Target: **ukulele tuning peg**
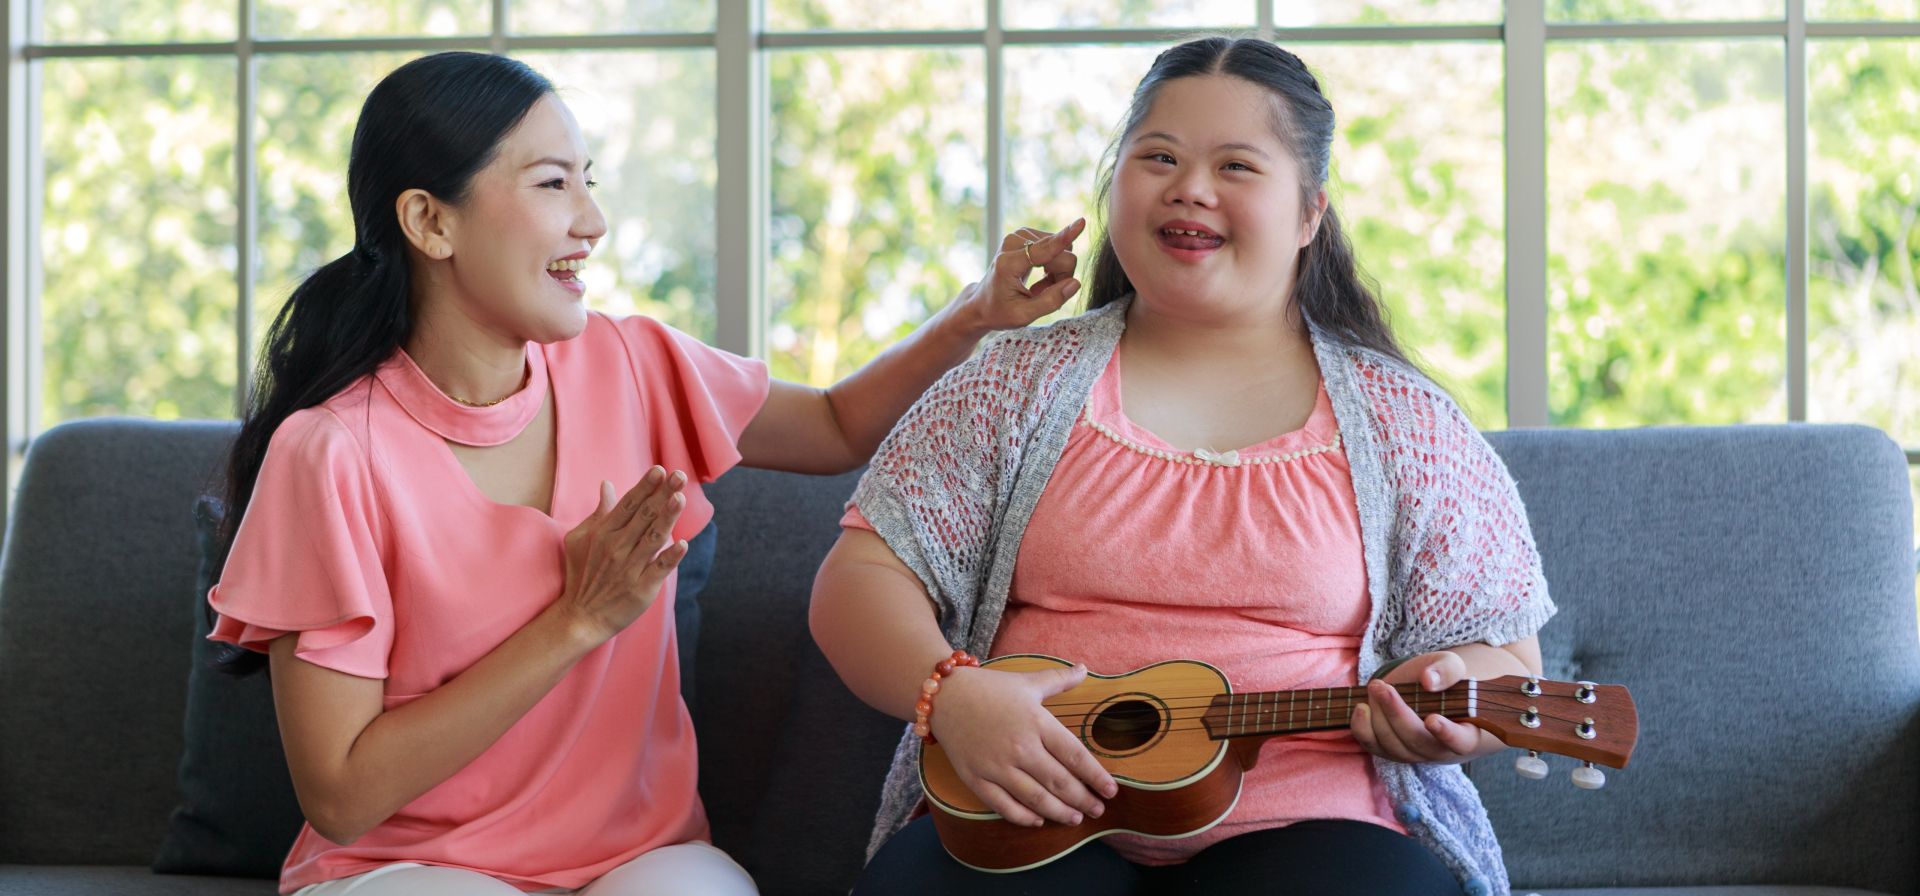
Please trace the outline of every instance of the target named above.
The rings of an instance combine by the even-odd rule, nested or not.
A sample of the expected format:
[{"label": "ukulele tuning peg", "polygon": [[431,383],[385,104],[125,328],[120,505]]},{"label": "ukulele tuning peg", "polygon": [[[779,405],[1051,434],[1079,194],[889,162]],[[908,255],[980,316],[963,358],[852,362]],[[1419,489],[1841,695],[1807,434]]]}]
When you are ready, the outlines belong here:
[{"label": "ukulele tuning peg", "polygon": [[1572,782],[1578,788],[1588,790],[1598,790],[1605,786],[1606,778],[1604,772],[1594,766],[1591,762],[1583,763],[1582,767],[1574,769],[1572,773]]},{"label": "ukulele tuning peg", "polygon": [[1537,751],[1528,751],[1527,755],[1516,759],[1515,764],[1515,771],[1520,777],[1530,780],[1541,780],[1547,778],[1549,771],[1547,763],[1539,757]]}]

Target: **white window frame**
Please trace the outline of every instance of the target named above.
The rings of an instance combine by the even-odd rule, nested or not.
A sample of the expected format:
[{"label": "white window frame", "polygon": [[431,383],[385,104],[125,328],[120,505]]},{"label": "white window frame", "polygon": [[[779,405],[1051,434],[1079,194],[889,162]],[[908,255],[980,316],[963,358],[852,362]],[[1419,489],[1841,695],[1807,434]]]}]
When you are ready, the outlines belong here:
[{"label": "white window frame", "polygon": [[[985,0],[985,29],[934,31],[777,33],[764,30],[764,0],[719,0],[713,32],[555,36],[508,34],[509,0],[492,0],[489,33],[447,38],[268,39],[253,34],[253,0],[237,0],[236,40],[171,44],[42,44],[30,39],[41,0],[11,0],[0,32],[8,53],[0,101],[8,136],[0,237],[4,237],[6,314],[0,317],[0,393],[6,401],[0,432],[14,470],[37,429],[40,409],[39,298],[39,60],[177,55],[230,56],[238,68],[236,137],[237,363],[234,408],[244,409],[254,358],[252,314],[258,251],[254,58],[265,54],[468,49],[510,54],[533,51],[710,48],[716,52],[716,344],[737,353],[765,357],[768,310],[765,282],[768,177],[766,52],[845,47],[982,47],[986,57],[986,250],[991,256],[1003,227],[1006,186],[1004,48],[1011,45],[1166,44],[1217,29],[1113,29],[1015,30],[1001,27],[1004,0]],[[1478,25],[1275,27],[1275,0],[1256,0],[1256,33],[1283,43],[1477,41],[1503,46],[1508,426],[1548,427],[1546,131],[1545,55],[1553,41],[1745,38],[1777,38],[1785,44],[1787,205],[1787,421],[1807,419],[1807,48],[1810,38],[1920,38],[1920,22],[1809,23],[1804,0],[1785,0],[1784,19],[1762,21],[1564,24],[1545,22],[1542,0],[1507,0],[1504,22]],[[10,489],[0,489],[0,515],[10,507]],[[1920,465],[1920,445],[1906,452],[1909,463]]]}]

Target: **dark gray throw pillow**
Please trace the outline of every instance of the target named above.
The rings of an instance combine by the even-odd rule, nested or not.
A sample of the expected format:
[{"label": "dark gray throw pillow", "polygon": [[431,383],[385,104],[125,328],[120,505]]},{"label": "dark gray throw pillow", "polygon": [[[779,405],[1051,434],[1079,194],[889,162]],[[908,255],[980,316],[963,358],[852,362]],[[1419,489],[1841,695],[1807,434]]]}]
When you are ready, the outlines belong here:
[{"label": "dark gray throw pillow", "polygon": [[[180,801],[170,817],[167,834],[151,866],[160,873],[276,878],[302,822],[279,739],[269,676],[262,673],[238,678],[217,671],[213,660],[222,645],[206,640],[210,625],[204,607],[207,592],[217,579],[217,534],[223,514],[220,500],[206,495],[196,501],[192,512],[201,560],[190,604],[196,620],[184,724],[184,749],[179,774]],[[693,663],[700,618],[697,592],[708,580],[717,532],[711,523],[689,543],[689,553],[683,560],[676,595],[676,624],[683,695],[691,707],[694,699]]]},{"label": "dark gray throw pillow", "polygon": [[269,677],[263,673],[238,678],[221,673],[212,665],[221,645],[208,641],[209,619],[204,609],[207,592],[217,578],[217,534],[223,513],[220,500],[205,495],[197,500],[192,511],[201,561],[190,605],[196,621],[184,723],[184,749],[179,776],[181,801],[170,817],[167,834],[152,865],[155,872],[275,878],[302,822],[280,744]]}]

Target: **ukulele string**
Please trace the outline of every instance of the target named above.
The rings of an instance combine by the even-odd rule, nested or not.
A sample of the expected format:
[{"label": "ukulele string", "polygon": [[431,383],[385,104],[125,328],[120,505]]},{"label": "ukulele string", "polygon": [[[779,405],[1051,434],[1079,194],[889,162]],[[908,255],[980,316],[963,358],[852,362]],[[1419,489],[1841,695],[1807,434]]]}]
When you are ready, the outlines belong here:
[{"label": "ukulele string", "polygon": [[[1293,716],[1302,713],[1307,715],[1306,725],[1320,724],[1328,728],[1346,727],[1349,723],[1353,710],[1364,703],[1365,699],[1345,698],[1340,700],[1324,701],[1312,708],[1298,707],[1290,714],[1288,726],[1298,725]],[[1260,728],[1278,722],[1280,706],[1261,707],[1255,704],[1233,706],[1221,720],[1226,730]],[[1181,713],[1203,707],[1187,706],[1169,712],[1165,717],[1155,716],[1156,723],[1164,720],[1167,731],[1205,730],[1206,711],[1195,715]],[[1483,706],[1517,712],[1534,708],[1534,704],[1510,704],[1488,699],[1479,701]],[[1090,714],[1085,711],[1053,712],[1057,705],[1049,705],[1050,714],[1063,722],[1084,720]],[[1586,721],[1540,711],[1537,716],[1543,721],[1563,722],[1570,725]],[[1318,724],[1311,720],[1314,713],[1324,713],[1326,717]],[[1435,710],[1438,714],[1456,720],[1468,717],[1454,716]],[[1334,713],[1339,713],[1342,720],[1335,722]],[[1211,702],[1204,709],[1211,712]],[[1418,714],[1421,708],[1411,706]],[[1464,701],[1459,708],[1466,709]]]},{"label": "ukulele string", "polygon": [[[1262,694],[1229,694],[1156,697],[1154,701],[1172,711],[1199,709],[1208,712],[1222,696],[1230,699],[1225,708],[1229,712],[1276,712],[1280,702],[1258,699]],[[1366,700],[1366,688],[1328,688],[1325,697],[1319,695],[1319,689],[1284,692],[1266,692],[1266,696],[1289,695],[1289,707],[1297,707],[1301,697],[1325,705],[1336,702],[1360,703]],[[1411,706],[1433,703],[1437,697],[1454,698],[1440,703],[1455,702],[1464,709],[1470,696],[1465,689],[1431,692],[1411,684],[1393,685],[1395,691]],[[1478,702],[1499,708],[1517,709],[1521,707],[1498,701],[1495,697],[1522,693],[1518,688],[1482,686],[1476,696]],[[1051,710],[1105,705],[1128,695],[1116,695],[1102,700],[1088,701],[1049,701],[1044,704]],[[1536,706],[1541,697],[1526,696],[1528,707]],[[1549,701],[1570,699],[1565,697],[1546,697]],[[1247,697],[1254,698],[1238,702],[1231,698]],[[1542,713],[1543,718],[1560,718]]]},{"label": "ukulele string", "polygon": [[[1315,707],[1296,706],[1289,710],[1297,714],[1344,709],[1350,713],[1353,708],[1366,702],[1365,697],[1343,697],[1338,699],[1319,701]],[[1277,715],[1284,708],[1279,704],[1246,703],[1225,707],[1226,716],[1244,716]],[[1213,704],[1169,705],[1168,719],[1179,721],[1203,719],[1213,710]],[[1477,704],[1485,707],[1515,711],[1537,710],[1537,705],[1531,702],[1509,703],[1494,699],[1480,699]],[[1427,714],[1444,712],[1435,706],[1410,703],[1409,708]],[[1539,717],[1544,720],[1571,721],[1575,719],[1550,712],[1538,712]],[[1070,711],[1066,713],[1053,712],[1056,718],[1082,718],[1088,715],[1088,711]],[[1467,707],[1466,701],[1453,705],[1463,712]],[[1048,704],[1049,711],[1055,709],[1056,705]],[[1203,710],[1197,714],[1191,714],[1194,709]]]},{"label": "ukulele string", "polygon": [[[1470,693],[1463,687],[1458,685],[1441,692],[1428,691],[1418,684],[1410,683],[1389,685],[1404,698],[1409,696],[1424,697],[1445,695],[1451,697],[1457,696],[1464,699]],[[1338,692],[1365,694],[1366,687],[1337,687],[1270,692],[1253,692],[1250,696],[1285,694],[1303,695]],[[1243,697],[1251,694],[1241,692],[1186,695],[1162,699],[1170,705],[1175,701],[1190,700],[1204,701],[1208,703],[1220,697]],[[1506,694],[1521,694],[1520,688],[1481,683],[1478,689],[1479,695]],[[1049,706],[1062,706],[1099,705],[1112,699],[1088,701],[1049,701]],[[1571,699],[1563,696],[1540,695],[1546,699]]]}]

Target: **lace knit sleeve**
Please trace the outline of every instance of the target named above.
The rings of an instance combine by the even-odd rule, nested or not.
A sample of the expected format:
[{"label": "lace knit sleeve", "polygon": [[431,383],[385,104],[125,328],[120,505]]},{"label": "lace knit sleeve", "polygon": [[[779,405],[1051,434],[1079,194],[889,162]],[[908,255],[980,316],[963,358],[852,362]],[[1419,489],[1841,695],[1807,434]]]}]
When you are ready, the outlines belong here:
[{"label": "lace knit sleeve", "polygon": [[1403,656],[1471,642],[1507,643],[1531,636],[1555,613],[1522,501],[1505,465],[1453,400],[1430,382],[1383,359],[1364,354],[1356,363],[1359,382],[1373,409],[1383,454],[1383,469],[1398,496],[1391,542],[1391,594],[1402,619],[1389,646],[1390,655]]},{"label": "lace knit sleeve", "polygon": [[1037,420],[1050,384],[1062,365],[1061,339],[1045,330],[1019,331],[995,339],[974,358],[946,374],[919,399],[884,440],[855,490],[851,503],[923,583],[938,607],[943,633],[960,644],[977,603],[999,514],[1019,467],[1024,437]]}]

